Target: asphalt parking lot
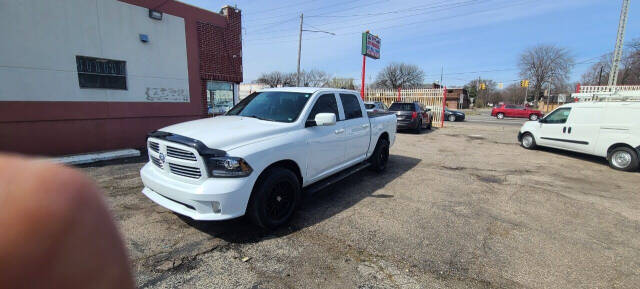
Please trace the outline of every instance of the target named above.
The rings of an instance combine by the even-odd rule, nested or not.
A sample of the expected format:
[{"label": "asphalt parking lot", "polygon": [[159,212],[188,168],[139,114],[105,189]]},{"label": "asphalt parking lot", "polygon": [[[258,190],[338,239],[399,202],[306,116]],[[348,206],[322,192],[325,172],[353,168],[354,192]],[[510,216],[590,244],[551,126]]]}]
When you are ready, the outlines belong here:
[{"label": "asphalt parking lot", "polygon": [[146,159],[142,158],[94,165],[82,168],[103,187],[108,202],[125,240],[138,286],[142,288],[529,288],[637,288],[640,280],[640,173],[614,172],[602,159],[548,149],[528,151],[517,146],[516,137],[519,126],[477,122],[446,123],[446,128],[420,134],[400,133],[392,150],[387,173],[360,172],[308,199],[288,227],[271,232],[261,230],[242,219],[223,222],[195,222],[156,205],[140,193],[142,185],[137,173]]}]

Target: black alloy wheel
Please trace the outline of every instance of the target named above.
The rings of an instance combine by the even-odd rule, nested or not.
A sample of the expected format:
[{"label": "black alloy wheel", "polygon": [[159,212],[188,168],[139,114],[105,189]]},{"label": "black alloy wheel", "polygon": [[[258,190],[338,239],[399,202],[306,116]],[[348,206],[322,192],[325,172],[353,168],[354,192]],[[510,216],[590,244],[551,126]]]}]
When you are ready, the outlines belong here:
[{"label": "black alloy wheel", "polygon": [[283,167],[273,167],[264,172],[256,183],[249,202],[247,213],[252,222],[261,227],[268,229],[274,229],[288,222],[298,205],[301,195],[301,185],[295,173],[288,169]]},{"label": "black alloy wheel", "polygon": [[376,172],[382,172],[386,169],[389,157],[389,140],[382,138],[378,140],[375,150],[373,154],[370,159],[371,165],[371,169]]}]

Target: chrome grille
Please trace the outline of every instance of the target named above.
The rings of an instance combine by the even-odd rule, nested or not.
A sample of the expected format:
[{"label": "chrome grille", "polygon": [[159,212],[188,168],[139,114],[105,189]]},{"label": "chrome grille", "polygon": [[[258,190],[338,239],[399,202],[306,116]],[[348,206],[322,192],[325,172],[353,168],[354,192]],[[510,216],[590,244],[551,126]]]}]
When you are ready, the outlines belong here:
[{"label": "chrome grille", "polygon": [[198,179],[201,177],[201,173],[199,168],[198,167],[194,167],[175,164],[173,163],[169,163],[169,168],[171,172],[172,173],[177,175],[186,177],[191,178]]},{"label": "chrome grille", "polygon": [[149,142],[149,149],[153,150],[151,151],[159,152],[159,144],[155,142]]},{"label": "chrome grille", "polygon": [[192,153],[188,151],[181,149],[169,146],[166,147],[167,151],[167,156],[174,158],[192,161],[196,161],[196,156]]},{"label": "chrome grille", "polygon": [[163,167],[162,162],[161,160],[153,156],[150,156],[152,163],[158,167],[161,168]]}]

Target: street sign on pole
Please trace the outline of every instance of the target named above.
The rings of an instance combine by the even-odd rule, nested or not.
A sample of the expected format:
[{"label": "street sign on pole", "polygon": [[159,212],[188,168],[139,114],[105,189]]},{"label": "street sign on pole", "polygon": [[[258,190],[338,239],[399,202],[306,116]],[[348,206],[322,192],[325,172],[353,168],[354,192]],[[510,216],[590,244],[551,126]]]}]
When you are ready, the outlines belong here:
[{"label": "street sign on pole", "polygon": [[365,87],[366,65],[366,56],[375,59],[380,59],[380,49],[381,41],[379,37],[375,35],[370,34],[368,30],[362,34],[362,42],[361,53],[363,56],[362,74],[361,85],[361,96],[364,101],[365,95]]},{"label": "street sign on pole", "polygon": [[379,59],[380,57],[380,49],[381,41],[379,37],[371,34],[367,31],[367,32],[362,33],[362,49],[361,54],[369,57],[375,59]]}]

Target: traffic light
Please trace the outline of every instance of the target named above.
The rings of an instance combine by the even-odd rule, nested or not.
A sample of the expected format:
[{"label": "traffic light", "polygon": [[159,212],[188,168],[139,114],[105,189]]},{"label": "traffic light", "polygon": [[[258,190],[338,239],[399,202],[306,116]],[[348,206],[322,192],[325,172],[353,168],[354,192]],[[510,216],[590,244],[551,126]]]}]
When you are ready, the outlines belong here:
[{"label": "traffic light", "polygon": [[529,80],[522,80],[520,83],[521,87],[529,87]]}]

